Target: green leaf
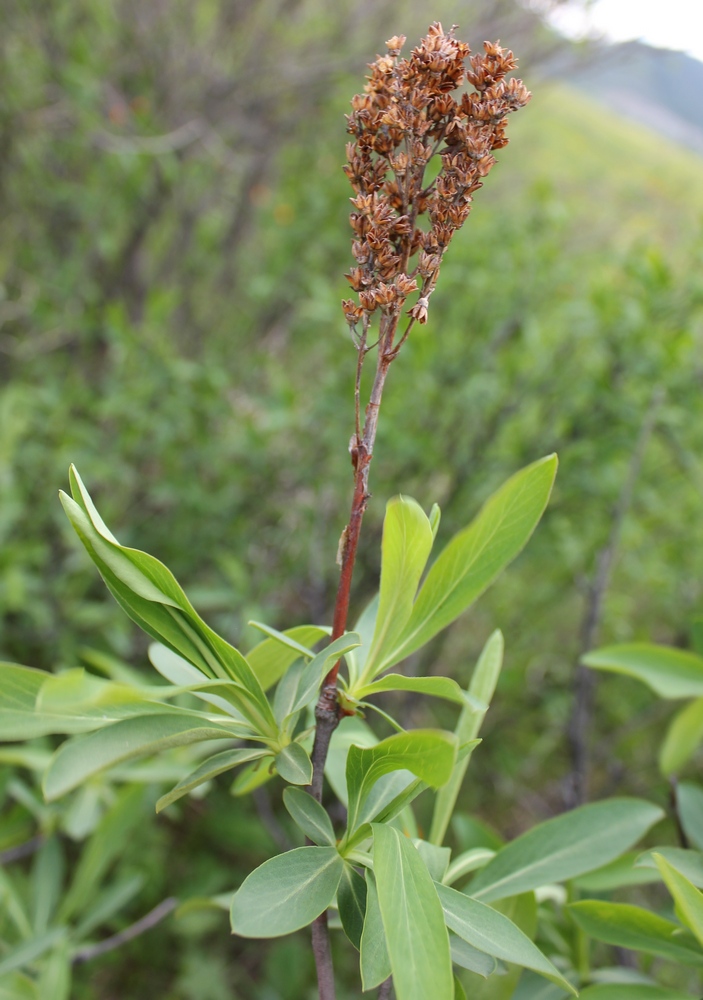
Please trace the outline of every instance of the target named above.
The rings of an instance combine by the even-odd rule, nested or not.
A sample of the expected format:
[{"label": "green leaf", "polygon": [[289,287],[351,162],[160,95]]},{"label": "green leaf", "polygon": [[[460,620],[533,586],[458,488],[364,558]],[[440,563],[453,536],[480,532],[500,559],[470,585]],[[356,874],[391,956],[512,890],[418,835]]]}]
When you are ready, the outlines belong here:
[{"label": "green leaf", "polygon": [[470,886],[471,895],[489,902],[534,889],[544,884],[571,879],[602,866],[631,848],[650,827],[664,816],[662,809],[643,800],[623,798],[615,798],[580,807],[537,826],[502,848],[488,865],[480,871]]},{"label": "green leaf", "polygon": [[387,980],[391,974],[391,967],[378,897],[376,881],[372,872],[367,870],[366,875],[367,897],[365,916],[360,946],[360,967],[363,993],[373,989]]},{"label": "green leaf", "polygon": [[360,950],[367,900],[367,886],[366,881],[350,864],[345,863],[343,873],[337,891],[337,899],[341,923],[346,935],[357,950]]},{"label": "green leaf", "polygon": [[592,668],[623,674],[637,679],[648,685],[659,696],[666,699],[672,699],[703,696],[703,658],[691,652],[664,646],[644,643],[631,643],[611,646],[592,651],[583,656],[581,662]]},{"label": "green leaf", "polygon": [[454,975],[454,1000],[467,1000],[466,994],[462,984],[458,978]]},{"label": "green leaf", "polygon": [[568,908],[579,927],[592,937],[612,945],[659,956],[670,961],[682,963],[686,965],[703,966],[703,953],[694,937],[682,934],[682,926],[641,908],[627,904],[613,903],[597,900],[588,900],[571,904]]},{"label": "green leaf", "polygon": [[125,843],[139,822],[143,820],[145,815],[143,790],[138,786],[127,786],[117,794],[116,798],[83,848],[68,891],[62,898],[58,913],[58,921],[67,922],[75,915],[82,912],[99,891],[101,882],[110,867],[123,850]]},{"label": "green leaf", "polygon": [[325,766],[325,775],[338,799],[346,808],[347,804],[346,769],[347,759],[349,749],[352,744],[359,746],[372,746],[378,743],[378,738],[368,724],[357,716],[343,718],[333,734]]},{"label": "green leaf", "polygon": [[[486,712],[491,702],[503,663],[504,641],[501,631],[496,629],[488,639],[481,653],[475,668],[468,688],[469,702],[464,705],[455,730],[459,744],[469,742],[477,737]],[[429,839],[432,843],[439,844],[443,842],[469,762],[467,758],[457,762],[448,783],[439,790],[436,796]]]},{"label": "green leaf", "polygon": [[676,904],[677,914],[698,940],[699,944],[703,945],[703,894],[675,867],[660,854],[653,852],[653,857],[662,877]]},{"label": "green leaf", "polygon": [[82,915],[80,921],[75,928],[75,940],[80,940],[88,936],[97,928],[111,919],[137,896],[144,886],[145,879],[139,874],[119,881],[111,885],[99,894],[92,905]]},{"label": "green leaf", "polygon": [[32,869],[32,923],[35,934],[39,935],[47,931],[51,923],[63,886],[65,862],[59,838],[51,835],[42,845],[36,855]]},{"label": "green leaf", "polygon": [[691,995],[671,988],[638,984],[604,984],[589,987],[580,993],[580,1000],[692,1000]]},{"label": "green leaf", "polygon": [[468,874],[483,867],[495,856],[496,851],[486,848],[481,847],[470,849],[460,855],[450,864],[444,877],[441,881],[447,885],[451,885]]},{"label": "green leaf", "polygon": [[194,771],[182,779],[167,793],[158,799],[155,812],[159,813],[195,788],[223,773],[246,762],[272,756],[271,752],[265,749],[242,748],[222,752],[209,757]]},{"label": "green leaf", "polygon": [[448,935],[440,902],[435,887],[424,863],[411,842],[392,826],[373,823],[374,851],[374,872],[378,893],[378,898],[392,971],[394,988],[397,1000],[453,1000],[454,993],[452,968]]},{"label": "green leaf", "polygon": [[185,658],[208,676],[232,680],[236,684],[229,690],[236,706],[259,732],[275,737],[278,732],[271,708],[257,677],[241,653],[218,635],[200,618],[169,569],[149,554],[119,545],[100,517],[75,468],[71,466],[70,477],[73,499],[61,492],[61,500],[69,519],[113,595],[129,616],[152,637]]},{"label": "green leaf", "polygon": [[394,652],[398,640],[411,615],[418,586],[433,544],[433,535],[431,523],[418,503],[409,497],[398,496],[391,499],[387,504],[383,530],[379,603],[374,634],[364,668],[364,677],[370,679],[383,669],[380,665]]},{"label": "green leaf", "polygon": [[446,874],[451,856],[451,849],[437,846],[421,839],[413,839],[413,843],[424,862],[433,881],[442,881]]},{"label": "green leaf", "polygon": [[278,634],[288,638],[296,645],[292,647],[283,644],[277,639],[269,638],[261,642],[248,652],[246,658],[261,684],[264,690],[268,690],[283,676],[291,665],[301,654],[295,649],[299,646],[308,649],[329,633],[329,629],[311,625],[301,625]]},{"label": "green leaf", "polygon": [[425,644],[471,605],[488,587],[523,548],[540,520],[549,498],[557,468],[557,457],[551,455],[527,467],[509,479],[485,504],[473,522],[450,541],[431,568],[414,604],[411,616],[391,653],[375,667],[378,674]]},{"label": "green leaf", "polygon": [[654,854],[658,854],[683,875],[695,886],[703,889],[703,853],[689,849],[666,847],[656,847],[638,856],[635,862],[637,869],[656,873],[658,869]]},{"label": "green leaf", "polygon": [[677,785],[676,793],[677,808],[683,828],[689,843],[703,851],[703,788],[691,782],[681,782]]},{"label": "green leaf", "polygon": [[576,991],[534,944],[508,917],[487,905],[447,886],[437,884],[436,888],[444,913],[447,925],[454,933],[474,947],[494,957],[533,970],[576,996]]},{"label": "green leaf", "polygon": [[322,682],[334,662],[350,650],[356,648],[361,644],[357,633],[347,633],[331,643],[311,660],[300,672],[296,692],[288,715],[292,715],[308,705],[315,698]]},{"label": "green leaf", "polygon": [[661,747],[659,757],[659,765],[661,773],[667,777],[678,772],[694,753],[703,739],[703,698],[697,698],[678,712],[670,723],[664,742]]},{"label": "green leaf", "polygon": [[329,815],[322,805],[315,800],[310,794],[292,786],[283,791],[283,801],[287,810],[296,824],[311,841],[319,846],[335,846],[336,842],[334,831]]},{"label": "green leaf", "polygon": [[309,924],[326,909],[334,898],[344,869],[344,862],[334,847],[307,846],[293,850],[268,860],[248,876],[231,900],[231,924],[233,933],[249,938],[271,938],[288,934]]},{"label": "green leaf", "polygon": [[9,741],[30,739],[55,732],[53,728],[47,726],[44,721],[33,717],[37,695],[45,682],[51,675],[46,672],[6,662],[0,662],[0,740]]},{"label": "green leaf", "polygon": [[[657,880],[656,871],[649,871],[642,867],[635,867],[636,862],[642,857],[642,851],[631,851],[624,854],[615,860],[573,880],[574,887],[588,894],[608,892],[620,887],[650,883]],[[652,869],[656,868],[652,861]]]},{"label": "green leaf", "polygon": [[38,983],[39,996],[49,998],[53,1000],[69,1000],[72,976],[72,967],[70,947],[68,940],[61,940],[54,948],[52,952],[43,963]]},{"label": "green leaf", "polygon": [[357,688],[351,688],[349,694],[355,699],[362,700],[374,694],[390,691],[410,691],[451,701],[462,705],[466,705],[466,696],[456,681],[447,677],[408,677],[398,674],[387,674],[380,679]]},{"label": "green leaf", "polygon": [[47,951],[56,946],[66,935],[66,928],[60,927],[50,930],[27,941],[22,943],[16,947],[4,952],[3,957],[0,961],[0,977],[12,971],[29,965]]},{"label": "green leaf", "polygon": [[497,968],[497,962],[495,958],[481,951],[451,932],[449,936],[452,963],[486,978],[493,974]]},{"label": "green leaf", "polygon": [[436,787],[448,780],[457,755],[457,741],[453,735],[439,730],[416,730],[391,736],[372,747],[365,748],[352,745],[349,749],[346,768],[346,775],[348,795],[348,830],[350,834],[356,829],[363,806],[374,785],[380,777],[392,771],[401,769],[410,771],[427,784]]},{"label": "green leaf", "polygon": [[77,737],[66,742],[55,753],[44,777],[43,788],[46,799],[52,801],[82,784],[88,778],[130,758],[156,753],[169,748],[214,739],[233,738],[234,732],[223,725],[213,723],[197,714],[184,713],[175,715],[147,715],[116,722],[87,736]]},{"label": "green leaf", "polygon": [[0,1000],[43,1000],[45,995],[38,993],[36,984],[29,978],[18,972],[12,972],[6,975],[3,975],[0,981]]},{"label": "green leaf", "polygon": [[275,761],[278,774],[286,781],[294,785],[309,785],[312,780],[313,769],[309,755],[303,746],[296,741],[287,746],[276,755]]}]

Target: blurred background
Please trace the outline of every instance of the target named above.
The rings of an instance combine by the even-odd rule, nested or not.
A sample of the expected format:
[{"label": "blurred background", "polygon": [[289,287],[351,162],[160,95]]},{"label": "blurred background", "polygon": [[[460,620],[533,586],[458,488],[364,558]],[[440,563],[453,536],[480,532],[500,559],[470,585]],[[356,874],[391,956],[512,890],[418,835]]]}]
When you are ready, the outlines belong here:
[{"label": "blurred background", "polygon": [[[443,508],[440,542],[465,525],[492,490],[519,467],[556,449],[561,465],[553,501],[528,550],[468,615],[443,635],[408,669],[449,674],[464,684],[482,643],[496,626],[506,634],[506,666],[461,803],[465,821],[453,834],[468,837],[473,815],[508,837],[582,799],[619,792],[666,801],[667,789],[656,784],[655,749],[672,709],[634,682],[606,676],[595,683],[576,669],[580,652],[594,645],[637,638],[688,646],[701,605],[703,570],[703,161],[702,64],[691,56],[632,41],[577,40],[576,4],[437,0],[183,0],[4,0],[0,58],[0,658],[45,669],[91,664],[104,654],[147,671],[146,642],[110,598],[63,517],[56,495],[74,461],[120,542],[148,550],[170,566],[206,620],[243,649],[256,642],[249,618],[279,627],[329,621],[336,582],[335,552],[348,509],[355,354],[340,309],[350,263],[344,115],[369,63],[389,35],[403,32],[414,45],[433,18],[456,24],[475,50],[486,37],[514,49],[534,100],[509,125],[510,142],[446,259],[427,325],[415,331],[389,376],[352,606],[358,614],[376,589],[385,501],[399,491]],[[125,950],[79,968],[75,998],[300,1000],[312,988],[312,961],[302,939],[232,945],[224,918],[207,912],[165,924]],[[205,801],[190,801],[141,826],[127,853],[127,865],[148,867],[147,887],[131,919],[163,897],[225,892],[277,846],[279,790],[255,803],[230,798],[225,784]],[[409,722],[453,726],[453,712],[410,697],[392,707]],[[0,850],[21,840],[22,826],[5,770]],[[573,758],[588,748],[589,772],[574,774]]]}]

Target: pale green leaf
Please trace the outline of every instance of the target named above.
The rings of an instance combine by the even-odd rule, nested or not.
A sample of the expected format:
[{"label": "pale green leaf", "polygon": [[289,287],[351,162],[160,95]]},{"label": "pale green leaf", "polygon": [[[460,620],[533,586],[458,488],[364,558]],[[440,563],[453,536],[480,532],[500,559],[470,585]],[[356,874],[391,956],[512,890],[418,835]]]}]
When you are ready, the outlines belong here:
[{"label": "pale green leaf", "polygon": [[419,592],[410,617],[393,650],[376,666],[376,673],[387,669],[425,644],[471,605],[522,550],[540,520],[548,501],[557,468],[557,458],[552,454],[525,468],[512,477],[486,502],[473,522],[451,540],[432,566]]},{"label": "pale green leaf", "polygon": [[637,870],[653,872],[655,878],[659,868],[654,857],[655,853],[661,856],[672,866],[689,880],[694,886],[703,889],[703,853],[689,849],[666,847],[656,847],[639,855],[635,862]]},{"label": "pale green leaf", "polygon": [[378,738],[368,724],[357,716],[343,718],[333,733],[325,766],[325,775],[338,799],[346,808],[347,802],[346,767],[348,752],[351,745],[364,746],[372,746],[378,743]]},{"label": "pale green leaf", "polygon": [[[501,631],[496,630],[491,635],[484,646],[472,675],[468,690],[469,700],[463,707],[455,731],[460,744],[468,742],[477,737],[486,712],[491,702],[503,663],[504,641]],[[443,842],[469,762],[467,758],[458,761],[447,784],[439,790],[436,797],[429,837],[432,843],[439,844]]]},{"label": "pale green leaf", "polygon": [[486,848],[481,847],[479,848],[473,848],[461,854],[450,863],[445,875],[441,880],[445,885],[451,885],[468,874],[483,867],[495,856],[496,851]]},{"label": "pale green leaf", "polygon": [[169,748],[207,740],[228,738],[235,735],[232,730],[194,714],[179,714],[147,715],[116,722],[87,736],[77,737],[64,743],[55,754],[44,777],[43,788],[46,799],[52,801],[82,784],[85,780],[106,769],[131,758],[156,753]]},{"label": "pale green leaf", "polygon": [[703,698],[697,698],[678,712],[670,723],[665,739],[660,749],[659,758],[659,765],[661,773],[665,776],[669,776],[678,772],[694,753],[703,740]]},{"label": "pale green leaf", "polygon": [[703,952],[693,936],[682,933],[682,926],[637,906],[596,900],[587,900],[568,905],[568,909],[580,928],[592,937],[609,944],[658,956],[673,962],[703,967]]},{"label": "pale green leaf", "polygon": [[348,753],[346,771],[348,798],[348,830],[351,834],[356,829],[363,806],[374,785],[380,777],[392,771],[401,769],[410,771],[427,784],[437,788],[448,779],[457,756],[457,741],[453,734],[437,730],[416,730],[392,736],[369,748],[351,746]]},{"label": "pale green leaf", "polygon": [[600,867],[631,848],[653,824],[663,818],[664,814],[660,808],[643,800],[623,798],[615,798],[583,806],[536,826],[500,850],[492,861],[480,871],[469,887],[471,895],[486,901],[492,901],[534,889],[544,884],[568,880]]},{"label": "pale green leaf", "polygon": [[54,948],[48,957],[44,960],[38,982],[39,997],[55,1000],[69,1000],[71,987],[72,972],[71,949],[68,940],[61,940]]},{"label": "pale green leaf", "polygon": [[453,1000],[454,986],[448,935],[440,902],[435,887],[424,863],[409,839],[391,826],[373,823],[374,851],[374,872],[378,893],[378,898],[392,971],[394,988],[397,1000]]},{"label": "pale green leaf", "polygon": [[144,791],[138,786],[127,786],[118,792],[112,804],[81,851],[80,858],[72,874],[71,883],[59,906],[58,918],[62,923],[70,920],[75,914],[83,912],[99,892],[101,883],[109,869],[123,850],[125,843],[140,821],[145,819]]},{"label": "pale green leaf", "polygon": [[[609,892],[617,888],[633,885],[647,884],[657,880],[656,870],[652,871],[637,865],[643,853],[635,850],[627,852],[609,863],[578,877],[573,880],[574,886],[587,894]],[[653,860],[650,865],[655,869]]]},{"label": "pale green leaf", "polygon": [[[295,646],[291,648],[272,638],[267,638],[249,651],[245,657],[258,678],[264,690],[268,690],[283,676],[291,665],[300,655]],[[311,625],[302,625],[286,630],[282,634],[291,640],[298,646],[308,649],[329,633],[329,629]]]},{"label": "pale green leaf", "polygon": [[486,978],[493,974],[497,968],[497,962],[495,958],[481,951],[451,932],[449,936],[452,962],[460,967]]},{"label": "pale green leaf", "polygon": [[582,657],[582,663],[591,668],[623,674],[637,679],[648,685],[659,696],[666,699],[672,699],[703,696],[703,657],[691,652],[670,647],[644,643],[631,643],[611,646],[592,651]]},{"label": "pale green leaf", "polygon": [[703,945],[703,894],[675,867],[660,854],[654,852],[653,857],[664,881],[676,904],[677,914],[695,936],[700,944]]},{"label": "pale green leaf", "polygon": [[268,860],[248,876],[231,899],[231,924],[233,933],[250,938],[270,938],[288,934],[309,924],[327,908],[334,898],[344,869],[344,862],[334,847],[307,846],[293,850]]},{"label": "pale green leaf", "polygon": [[367,870],[366,874],[367,896],[364,922],[360,946],[360,969],[362,981],[362,990],[366,992],[380,985],[388,979],[391,974],[391,967],[378,897],[378,891],[373,873]]},{"label": "pale green leaf", "polygon": [[703,788],[691,782],[681,782],[677,785],[676,793],[677,808],[685,834],[690,844],[703,851]]},{"label": "pale green leaf", "polygon": [[214,755],[205,760],[199,767],[182,779],[167,793],[158,799],[156,806],[156,813],[160,812],[195,788],[223,773],[246,762],[260,759],[267,756],[272,757],[271,752],[265,749],[245,748],[229,750]]},{"label": "pale green leaf", "polygon": [[0,977],[10,972],[27,966],[56,945],[66,937],[66,928],[58,927],[45,932],[4,952],[0,964]]},{"label": "pale green leaf", "polygon": [[442,881],[446,874],[451,856],[451,849],[437,846],[419,838],[413,838],[413,843],[425,864],[433,881]]},{"label": "pale green leaf", "polygon": [[367,882],[351,865],[346,862],[337,892],[337,900],[340,918],[344,932],[356,949],[360,950],[366,910],[367,894]]},{"label": "pale green leaf", "polygon": [[398,674],[386,674],[382,678],[360,687],[350,689],[350,696],[360,701],[378,693],[390,691],[410,691],[451,701],[462,705],[466,705],[466,696],[456,681],[447,677],[409,677]]},{"label": "pale green leaf", "polygon": [[635,984],[602,984],[588,987],[579,994],[581,1000],[692,1000],[691,995],[672,988]]},{"label": "pale green leaf", "polygon": [[506,916],[489,906],[450,887],[438,884],[436,888],[443,908],[447,925],[454,933],[474,947],[496,958],[532,970],[577,996],[577,992],[522,930]]},{"label": "pale green leaf", "polygon": [[364,677],[370,679],[379,673],[385,660],[392,654],[412,612],[415,596],[432,547],[433,537],[431,524],[421,507],[410,497],[396,496],[388,502],[384,519],[379,603],[374,634],[364,668]]},{"label": "pale green leaf", "polygon": [[312,780],[312,765],[309,755],[303,746],[296,741],[287,746],[276,755],[275,761],[278,774],[286,781],[294,785],[308,785]]},{"label": "pale green leaf", "polygon": [[238,698],[236,705],[259,731],[275,737],[277,729],[270,706],[255,674],[241,653],[213,631],[199,616],[169,569],[149,554],[120,545],[105,526],[75,468],[71,466],[70,477],[73,499],[61,492],[61,501],[73,526],[111,591],[125,611],[153,638],[163,643],[209,676],[236,681]]},{"label": "pale green leaf", "polygon": [[335,662],[343,656],[346,652],[359,646],[361,641],[356,633],[346,633],[331,643],[311,660],[300,672],[297,688],[290,712],[290,716],[305,707],[314,699],[324,678]]},{"label": "pale green leaf", "polygon": [[336,840],[333,827],[327,811],[308,793],[299,788],[291,787],[285,789],[283,795],[283,801],[287,810],[296,824],[311,841],[319,846],[335,846]]}]

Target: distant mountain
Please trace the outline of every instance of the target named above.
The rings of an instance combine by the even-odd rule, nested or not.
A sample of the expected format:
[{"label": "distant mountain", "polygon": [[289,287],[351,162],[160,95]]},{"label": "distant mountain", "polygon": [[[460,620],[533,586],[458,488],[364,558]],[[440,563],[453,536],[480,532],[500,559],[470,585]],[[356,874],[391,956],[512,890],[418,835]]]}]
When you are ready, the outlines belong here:
[{"label": "distant mountain", "polygon": [[588,57],[575,69],[571,66],[567,72],[561,66],[558,75],[568,76],[570,83],[624,116],[647,126],[664,136],[703,154],[703,63],[681,52],[651,47],[639,42],[633,41],[590,50]]}]

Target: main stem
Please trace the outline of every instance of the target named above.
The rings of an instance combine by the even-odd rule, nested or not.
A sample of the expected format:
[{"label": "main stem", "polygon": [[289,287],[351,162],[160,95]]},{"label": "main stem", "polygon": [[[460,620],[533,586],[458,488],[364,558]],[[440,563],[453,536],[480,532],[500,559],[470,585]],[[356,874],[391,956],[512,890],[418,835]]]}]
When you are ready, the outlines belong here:
[{"label": "main stem", "polygon": [[[341,568],[335,603],[331,641],[343,635],[346,630],[353,573],[363,517],[370,495],[368,489],[370,467],[377,430],[381,400],[387,374],[394,355],[392,351],[393,340],[399,317],[387,317],[387,328],[379,340],[376,372],[365,414],[363,432],[359,439],[358,430],[352,448],[352,459],[354,466],[354,485],[349,522],[344,532],[341,548]],[[337,661],[324,679],[315,710],[316,728],[312,753],[313,775],[309,793],[320,803],[322,798],[324,769],[332,735],[339,723],[342,714],[337,698],[337,678],[341,661]],[[312,942],[318,980],[319,1000],[335,1000],[335,987],[327,915],[324,911],[312,924]],[[359,365],[357,377],[357,393],[360,369]]]}]

